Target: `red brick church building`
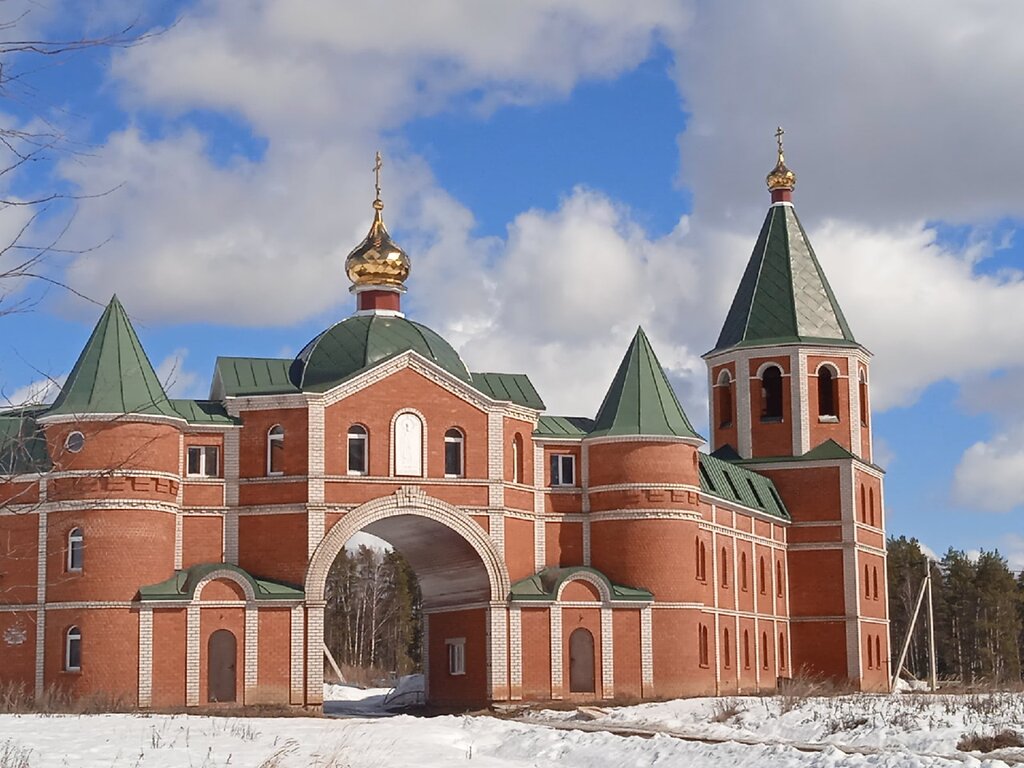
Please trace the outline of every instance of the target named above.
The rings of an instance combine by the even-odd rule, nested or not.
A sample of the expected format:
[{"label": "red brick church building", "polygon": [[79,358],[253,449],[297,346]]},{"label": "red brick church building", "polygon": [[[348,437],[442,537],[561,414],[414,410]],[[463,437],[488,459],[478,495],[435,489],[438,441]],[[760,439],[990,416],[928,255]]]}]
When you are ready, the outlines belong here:
[{"label": "red brick church building", "polygon": [[870,690],[886,690],[890,673],[882,473],[872,462],[868,351],[855,340],[790,201],[796,177],[784,164],[780,143],[779,162],[768,178],[772,202],[716,344],[707,355],[711,421],[709,453],[687,417],[646,335],[638,328],[594,418],[551,415],[525,373],[471,372],[450,343],[400,310],[411,261],[384,229],[379,191],[371,231],[345,262],[357,310],[310,341],[295,359],[219,357],[208,401],[168,399],[119,300],[110,301],[54,404],[0,412],[0,684],[19,683],[39,695],[53,685],[79,696],[101,691],[143,708],[174,708],[220,702],[317,707],[322,702],[325,581],[332,562],[353,534],[366,531],[395,545],[417,573],[424,600],[423,654],[428,700],[450,706],[509,700],[636,699],[764,691],[804,669]]}]

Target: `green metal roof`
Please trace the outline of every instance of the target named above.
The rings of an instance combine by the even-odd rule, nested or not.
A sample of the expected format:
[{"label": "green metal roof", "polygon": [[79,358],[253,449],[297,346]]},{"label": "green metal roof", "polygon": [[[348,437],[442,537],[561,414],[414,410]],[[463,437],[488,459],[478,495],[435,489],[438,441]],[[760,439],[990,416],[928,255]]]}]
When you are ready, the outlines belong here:
[{"label": "green metal roof", "polygon": [[791,520],[790,515],[771,480],[764,476],[711,455],[698,454],[701,488],[705,493],[752,508],[757,509],[784,520]]},{"label": "green metal roof", "polygon": [[605,583],[613,601],[646,601],[653,600],[653,594],[645,589],[636,588],[613,584],[604,574],[594,568],[583,566],[573,566],[558,568],[547,568],[534,575],[512,584],[509,599],[515,601],[552,601],[556,599],[559,589],[565,581],[582,572],[593,575]]},{"label": "green metal roof", "polygon": [[169,579],[156,584],[144,586],[138,590],[141,601],[190,600],[194,597],[195,588],[202,579],[214,571],[223,570],[231,571],[250,583],[257,600],[271,600],[275,599],[300,600],[304,598],[304,591],[297,587],[255,577],[236,565],[225,563],[206,563],[196,565],[184,570],[177,570]]},{"label": "green metal roof", "polygon": [[538,425],[534,432],[535,437],[563,437],[579,439],[585,436],[594,428],[594,420],[583,417],[569,417],[545,415],[540,415],[538,421]]},{"label": "green metal roof", "polygon": [[191,424],[202,425],[219,425],[228,426],[240,424],[240,420],[230,417],[223,405],[216,401],[175,399],[170,401],[172,406],[179,415]]},{"label": "green metal roof", "polygon": [[47,415],[70,415],[95,413],[160,415],[175,418],[181,418],[171,405],[163,388],[119,300],[114,296],[103,313],[78,360]]},{"label": "green metal roof", "polygon": [[298,393],[299,389],[289,379],[289,369],[294,361],[287,359],[218,357],[215,364],[214,384],[211,393],[211,399],[220,399],[231,396],[264,395],[275,394]]},{"label": "green metal roof", "polygon": [[751,346],[788,343],[812,343],[853,347],[857,344],[792,205],[776,204],[770,208],[724,324],[714,351],[736,346]]},{"label": "green metal roof", "polygon": [[740,458],[730,446],[726,445],[714,452],[715,456],[730,462],[756,465],[771,463],[840,460],[853,459],[884,473],[884,469],[858,456],[830,438],[821,443],[802,455],[794,456],[789,455],[769,457],[759,457],[747,459]]},{"label": "green metal roof", "polygon": [[448,372],[467,383],[473,383],[468,370],[456,351],[440,335],[423,325],[400,317],[376,315],[350,317],[336,324],[309,342],[292,364],[290,371],[291,383],[305,391],[325,391],[354,374],[395,355],[411,350],[434,362]]},{"label": "green metal roof", "polygon": [[52,467],[44,434],[35,419],[45,409],[35,408],[14,409],[0,413],[0,474],[9,475],[49,471]]},{"label": "green metal roof", "polygon": [[473,372],[471,376],[473,385],[480,391],[495,400],[508,401],[536,410],[545,410],[545,405],[527,375],[523,374],[496,373],[490,372]]},{"label": "green metal roof", "polygon": [[618,435],[643,435],[699,438],[686,416],[642,328],[638,328],[629,348],[622,360],[598,413],[591,436]]}]

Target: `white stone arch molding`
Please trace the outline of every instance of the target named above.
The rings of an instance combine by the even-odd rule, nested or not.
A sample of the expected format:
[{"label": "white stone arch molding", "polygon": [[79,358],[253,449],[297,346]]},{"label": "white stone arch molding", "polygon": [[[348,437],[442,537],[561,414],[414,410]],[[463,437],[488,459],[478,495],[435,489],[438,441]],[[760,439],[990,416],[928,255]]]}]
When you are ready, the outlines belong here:
[{"label": "white stone arch molding", "polygon": [[835,363],[830,361],[823,361],[816,366],[814,373],[815,376],[820,375],[820,372],[824,367],[830,370],[834,379],[845,378],[841,373]]},{"label": "white stone arch molding", "polygon": [[771,367],[779,368],[782,378],[790,377],[791,373],[786,371],[786,367],[780,358],[784,357],[792,370],[792,360],[790,356],[782,356],[780,355],[771,360],[766,361],[759,366],[753,378],[758,379],[762,379],[766,370]]},{"label": "white stone arch molding", "polygon": [[203,576],[196,586],[193,593],[193,602],[201,602],[201,594],[204,588],[211,582],[221,580],[225,580],[230,581],[238,585],[244,591],[246,602],[252,602],[256,599],[253,587],[249,580],[232,570],[228,569],[217,569]]},{"label": "white stone arch molding", "polygon": [[569,584],[575,581],[582,581],[592,585],[597,589],[601,597],[601,605],[608,606],[611,602],[611,593],[609,589],[608,584],[605,580],[588,571],[578,571],[567,578],[560,584],[556,596],[556,602],[562,602],[562,594]]},{"label": "white stone arch molding", "polygon": [[395,411],[390,421],[388,438],[389,444],[389,467],[391,476],[398,477],[396,473],[396,444],[398,439],[396,433],[396,426],[400,417],[404,415],[413,415],[419,419],[421,431],[420,438],[421,442],[420,449],[420,475],[405,475],[401,477],[427,477],[428,473],[427,461],[429,444],[427,419],[422,412],[412,407],[404,407]]},{"label": "white stone arch molding", "polygon": [[478,554],[488,575],[491,603],[503,603],[507,601],[511,588],[510,578],[504,561],[487,533],[465,513],[447,503],[426,494],[419,488],[405,486],[392,495],[372,500],[346,513],[342,519],[334,525],[318,545],[311,558],[305,585],[306,600],[308,604],[323,604],[328,571],[338,554],[352,535],[373,523],[391,517],[406,515],[420,516],[442,524],[463,538]]}]

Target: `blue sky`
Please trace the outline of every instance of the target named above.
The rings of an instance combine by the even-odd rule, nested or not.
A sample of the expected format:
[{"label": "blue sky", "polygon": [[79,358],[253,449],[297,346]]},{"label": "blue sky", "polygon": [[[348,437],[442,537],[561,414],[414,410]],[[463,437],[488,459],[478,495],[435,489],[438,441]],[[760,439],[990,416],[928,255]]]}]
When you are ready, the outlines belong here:
[{"label": "blue sky", "polygon": [[[384,151],[385,219],[415,264],[405,308],[455,342],[472,368],[526,371],[554,412],[592,415],[636,324],[644,324],[692,419],[707,433],[706,376],[700,355],[712,346],[769,201],[763,178],[772,165],[776,123],[787,127],[787,158],[798,175],[796,207],[858,339],[873,352],[876,454],[887,467],[889,533],[916,536],[934,550],[998,548],[1024,569],[1024,334],[1020,223],[1024,213],[1024,145],[1012,94],[1021,92],[1024,57],[1011,32],[1023,20],[1017,3],[995,3],[983,12],[952,1],[924,4],[782,2],[774,5],[564,0],[480,7],[472,3],[345,3],[209,0],[145,4],[139,29],[179,23],[142,46],[84,52],[32,72],[1,106],[8,125],[56,125],[78,151],[59,151],[3,179],[8,195],[112,192],[99,198],[52,205],[28,235],[39,243],[71,221],[59,247],[96,251],[51,255],[46,273],[100,303],[119,293],[153,361],[179,396],[205,396],[216,355],[288,356],[353,308],[341,264],[369,225],[373,150]],[[33,311],[2,318],[0,387],[18,399],[35,381],[68,372],[101,310],[62,289],[18,284],[14,295],[39,298]],[[49,36],[102,33],[137,17],[116,0],[75,3],[26,3],[25,31]],[[22,209],[6,209],[3,236],[18,231]]]}]

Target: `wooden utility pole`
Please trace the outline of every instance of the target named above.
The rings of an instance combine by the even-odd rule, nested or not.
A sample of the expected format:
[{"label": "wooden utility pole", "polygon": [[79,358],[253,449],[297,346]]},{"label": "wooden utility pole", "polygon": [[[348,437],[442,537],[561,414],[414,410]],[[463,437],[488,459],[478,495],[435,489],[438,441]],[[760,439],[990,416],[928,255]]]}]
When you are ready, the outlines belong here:
[{"label": "wooden utility pole", "polygon": [[937,690],[937,665],[935,645],[934,616],[931,579],[931,561],[926,558],[925,563],[925,575],[916,602],[914,610],[907,632],[898,661],[894,669],[890,687],[890,690],[894,690],[902,670],[924,598],[927,594],[928,599],[927,622],[929,653],[929,684],[931,692]]}]

